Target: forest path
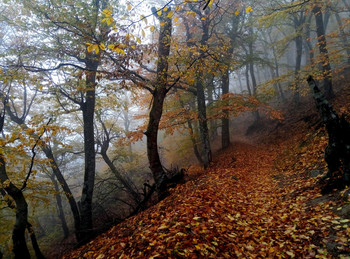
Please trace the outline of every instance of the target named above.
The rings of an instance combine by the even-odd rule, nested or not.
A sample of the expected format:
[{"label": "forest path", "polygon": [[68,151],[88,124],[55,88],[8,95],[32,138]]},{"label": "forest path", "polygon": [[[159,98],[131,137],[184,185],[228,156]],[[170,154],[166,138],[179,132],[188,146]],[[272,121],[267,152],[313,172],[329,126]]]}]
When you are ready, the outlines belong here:
[{"label": "forest path", "polygon": [[171,195],[159,203],[116,226],[81,248],[69,254],[64,258],[202,258],[309,258],[313,258],[317,255],[321,258],[330,258],[325,248],[329,238],[334,238],[328,230],[331,221],[337,220],[329,209],[329,204],[311,205],[309,201],[319,196],[319,191],[313,188],[314,179],[298,178],[287,172],[279,172],[275,167],[281,158],[288,159],[281,155],[281,146],[276,144],[255,146],[242,143],[234,143],[231,147],[218,154],[209,169],[200,175],[190,175],[191,180],[171,190]]}]

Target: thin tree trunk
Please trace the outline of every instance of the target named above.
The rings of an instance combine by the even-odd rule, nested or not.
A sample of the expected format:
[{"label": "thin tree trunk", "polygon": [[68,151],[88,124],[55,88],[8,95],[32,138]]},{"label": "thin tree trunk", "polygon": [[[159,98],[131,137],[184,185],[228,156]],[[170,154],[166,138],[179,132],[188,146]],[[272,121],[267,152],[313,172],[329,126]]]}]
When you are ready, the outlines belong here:
[{"label": "thin tree trunk", "polygon": [[342,42],[347,55],[347,63],[350,64],[350,44],[349,44],[347,36],[344,30],[342,21],[340,15],[337,13],[335,13],[335,15],[337,22],[341,38],[342,38]]},{"label": "thin tree trunk", "polygon": [[[273,75],[278,78],[280,77],[279,72],[279,66],[277,57],[276,50],[274,46],[272,46],[272,50],[274,65],[274,71]],[[279,94],[283,102],[285,101],[285,98],[283,90],[281,85],[279,81],[277,84],[278,91],[279,89]],[[272,42],[271,34],[270,33],[268,34],[270,42]]]},{"label": "thin tree trunk", "polygon": [[[189,128],[189,132],[192,144],[193,150],[194,153],[199,163],[202,164],[204,163],[199,151],[197,141],[194,135],[194,129],[191,121],[188,117],[186,120],[188,128]],[[180,103],[182,108],[185,108],[185,105],[181,99],[180,98]]]},{"label": "thin tree trunk", "polygon": [[211,152],[211,150],[209,138],[209,134],[207,122],[206,109],[205,98],[203,80],[203,73],[199,71],[196,77],[197,101],[198,107],[199,127],[200,131],[200,135],[203,146],[203,156],[204,168],[207,168],[212,159]]},{"label": "thin tree trunk", "polygon": [[[250,60],[249,65],[249,71],[251,76],[252,84],[252,92],[253,96],[256,96],[257,86],[254,69],[254,64],[252,60]],[[254,124],[258,124],[260,120],[260,118],[259,111],[257,110],[255,111],[253,111],[254,120]],[[252,59],[254,53],[253,52],[253,43],[252,39],[249,43],[249,51],[250,59]],[[253,30],[250,26],[249,32],[250,30],[250,35],[253,36]]]},{"label": "thin tree trunk", "polygon": [[[209,106],[213,104],[214,100],[213,94],[215,86],[214,88],[214,86],[213,79],[214,81],[214,76],[209,76],[208,80],[207,89],[208,102],[207,105]],[[209,135],[210,139],[214,139],[218,134],[217,133],[217,121],[214,119],[213,119],[209,121]]]},{"label": "thin tree trunk", "polygon": [[102,147],[101,154],[104,160],[109,167],[110,169],[116,177],[118,179],[128,192],[133,198],[136,204],[140,203],[141,201],[141,199],[139,195],[132,187],[127,181],[119,172],[107,154],[107,150],[104,150]]},{"label": "thin tree trunk", "polygon": [[[222,126],[222,147],[223,149],[228,147],[230,144],[230,139],[229,120],[229,114],[227,110],[225,108],[223,111],[224,116],[221,120]],[[221,78],[222,82],[222,94],[224,95],[229,93],[229,70],[227,69],[224,73]]]},{"label": "thin tree trunk", "polygon": [[328,54],[327,45],[323,20],[321,7],[317,4],[313,9],[312,11],[314,14],[316,21],[316,29],[319,48],[320,53],[321,57],[321,63],[323,72],[324,82],[325,95],[327,99],[330,99],[334,97],[334,95],[332,83],[332,70],[330,64],[329,56]]},{"label": "thin tree trunk", "polygon": [[[196,78],[197,100],[198,110],[199,126],[201,139],[203,146],[203,156],[204,168],[207,168],[212,160],[212,156],[209,137],[208,126],[206,111],[205,95],[203,78],[204,74],[202,68],[198,66],[197,72],[195,78]],[[209,25],[210,19],[206,19],[201,21],[202,25],[202,35],[200,43],[200,47],[199,51],[201,55],[204,55],[203,47],[207,45],[209,37]],[[206,9],[206,12],[209,12],[209,9]]]},{"label": "thin tree trunk", "polygon": [[249,96],[252,96],[252,93],[250,85],[249,72],[249,64],[246,64],[245,74],[247,86],[247,91],[248,89]]},{"label": "thin tree trunk", "polygon": [[301,66],[302,56],[302,41],[303,41],[302,37],[298,35],[295,39],[296,51],[296,62],[294,76],[295,74],[295,86],[294,101],[294,105],[298,105],[300,101],[300,96],[299,89],[298,84],[299,86],[299,79]]},{"label": "thin tree trunk", "polygon": [[55,190],[56,192],[55,197],[57,205],[58,211],[58,216],[61,222],[62,229],[64,234],[64,238],[67,238],[69,235],[69,231],[66,220],[64,212],[62,203],[62,199],[60,193],[59,187],[54,175],[50,175],[50,178],[54,185]]},{"label": "thin tree trunk", "polygon": [[32,226],[28,221],[27,224],[27,229],[29,233],[31,240],[34,251],[37,259],[45,259],[45,258],[41,251],[39,247],[35,233]]}]

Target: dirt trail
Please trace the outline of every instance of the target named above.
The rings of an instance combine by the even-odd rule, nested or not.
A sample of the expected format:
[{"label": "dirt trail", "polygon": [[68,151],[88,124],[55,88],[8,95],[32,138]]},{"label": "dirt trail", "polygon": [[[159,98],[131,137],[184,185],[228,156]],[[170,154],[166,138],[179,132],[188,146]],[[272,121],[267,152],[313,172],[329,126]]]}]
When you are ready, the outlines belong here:
[{"label": "dirt trail", "polygon": [[234,143],[231,147],[217,155],[212,166],[205,172],[198,176],[198,171],[189,173],[191,179],[185,184],[178,186],[171,191],[171,195],[158,204],[120,224],[83,247],[63,258],[178,258],[196,258],[200,257],[213,258],[313,258],[330,258],[326,250],[326,244],[329,244],[329,223],[337,219],[329,209],[329,205],[323,205],[310,206],[308,201],[319,196],[318,191],[311,187],[315,182],[295,177],[282,187],[274,176],[283,173],[288,177],[288,172],[280,172],[274,167],[277,157],[281,152],[280,146],[274,145],[269,146],[263,145],[257,146],[241,143]]}]

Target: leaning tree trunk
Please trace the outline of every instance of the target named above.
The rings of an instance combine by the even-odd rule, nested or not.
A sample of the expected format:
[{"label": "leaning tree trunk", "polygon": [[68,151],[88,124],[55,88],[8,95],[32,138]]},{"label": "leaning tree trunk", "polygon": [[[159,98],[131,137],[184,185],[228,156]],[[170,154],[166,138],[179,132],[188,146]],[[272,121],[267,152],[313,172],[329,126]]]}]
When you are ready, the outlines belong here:
[{"label": "leaning tree trunk", "polygon": [[322,94],[311,76],[308,79],[309,86],[313,92],[313,96],[315,100],[317,108],[322,120],[326,127],[328,134],[329,138],[328,145],[325,152],[325,159],[327,163],[328,169],[328,173],[326,177],[332,177],[334,172],[338,171],[342,171],[344,175],[343,176],[344,182],[343,186],[350,184],[350,124],[346,121],[344,116],[340,117],[338,115],[334,110],[332,106]]},{"label": "leaning tree trunk", "polygon": [[158,15],[156,10],[152,7],[153,14],[160,20],[160,30],[158,46],[158,52],[157,75],[156,82],[154,86],[154,90],[152,91],[153,99],[152,106],[150,112],[148,125],[146,133],[147,139],[147,153],[150,166],[156,186],[159,201],[160,200],[164,199],[168,194],[166,183],[167,181],[167,177],[161,163],[158,148],[158,133],[159,125],[163,110],[163,104],[168,91],[167,87],[168,67],[168,58],[170,53],[172,21],[168,16],[170,9],[169,7],[167,11],[163,11],[161,15]]},{"label": "leaning tree trunk", "polygon": [[320,6],[316,4],[312,11],[314,14],[316,22],[316,29],[319,49],[321,57],[321,62],[324,80],[324,83],[325,95],[327,99],[330,99],[334,97],[334,95],[332,83],[332,71],[329,58],[326,39],[325,34],[324,24],[322,15],[322,11]]},{"label": "leaning tree trunk", "polygon": [[56,192],[55,197],[57,205],[58,211],[58,216],[61,222],[62,229],[64,234],[64,238],[67,238],[69,235],[69,230],[65,216],[62,203],[62,199],[59,188],[58,183],[55,178],[55,175],[50,175],[50,178],[53,184],[54,184],[55,192]]}]

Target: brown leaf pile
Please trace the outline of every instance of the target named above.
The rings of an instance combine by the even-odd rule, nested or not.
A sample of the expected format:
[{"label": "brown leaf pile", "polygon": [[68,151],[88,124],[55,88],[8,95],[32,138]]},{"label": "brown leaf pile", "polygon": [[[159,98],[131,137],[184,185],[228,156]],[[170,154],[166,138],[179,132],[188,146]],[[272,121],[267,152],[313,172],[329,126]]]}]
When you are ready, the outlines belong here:
[{"label": "brown leaf pile", "polygon": [[332,258],[332,247],[343,253],[349,252],[350,229],[347,225],[349,220],[337,217],[330,208],[335,205],[330,201],[319,203],[311,202],[320,196],[320,190],[314,187],[317,179],[305,177],[305,170],[320,167],[314,156],[321,158],[326,139],[316,138],[320,141],[313,142],[312,149],[300,149],[295,161],[287,152],[293,144],[293,140],[267,145],[253,146],[242,143],[235,143],[227,150],[218,155],[210,168],[200,176],[172,190],[172,194],[160,203],[114,227],[86,245],[64,256],[63,258],[214,258]]}]

